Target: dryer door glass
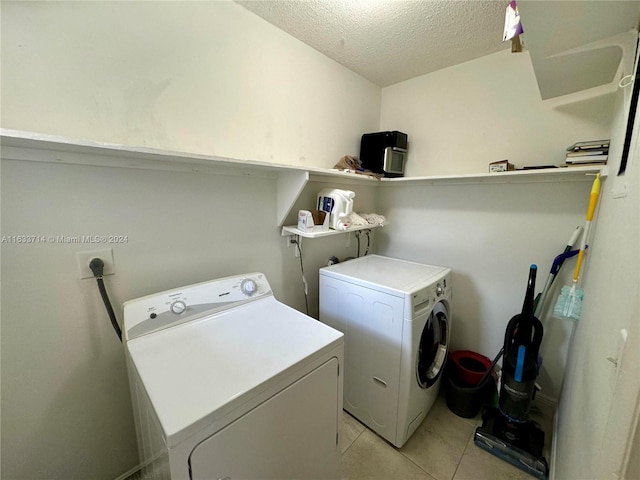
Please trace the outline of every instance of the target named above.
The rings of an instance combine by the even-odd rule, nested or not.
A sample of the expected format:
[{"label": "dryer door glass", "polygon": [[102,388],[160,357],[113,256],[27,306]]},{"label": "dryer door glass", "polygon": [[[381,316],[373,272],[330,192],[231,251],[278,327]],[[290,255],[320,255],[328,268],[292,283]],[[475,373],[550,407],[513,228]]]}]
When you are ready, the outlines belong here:
[{"label": "dryer door glass", "polygon": [[423,388],[428,388],[432,386],[439,377],[443,369],[447,354],[448,348],[448,321],[446,308],[442,303],[438,303],[434,308],[426,325],[421,336],[420,344],[418,354],[417,377],[419,385]]}]

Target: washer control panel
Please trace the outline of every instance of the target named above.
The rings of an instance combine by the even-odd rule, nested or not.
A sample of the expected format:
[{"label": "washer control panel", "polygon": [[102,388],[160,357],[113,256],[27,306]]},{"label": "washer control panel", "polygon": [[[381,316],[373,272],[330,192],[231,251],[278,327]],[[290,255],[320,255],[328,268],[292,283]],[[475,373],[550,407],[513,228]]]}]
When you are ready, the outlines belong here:
[{"label": "washer control panel", "polygon": [[247,278],[243,280],[242,281],[240,287],[243,294],[244,294],[249,297],[253,296],[257,292],[258,288],[258,286],[256,282],[253,278]]},{"label": "washer control panel", "polygon": [[451,275],[450,271],[435,283],[435,293],[437,298],[439,299],[442,297],[446,296],[450,293],[451,287]]},{"label": "washer control panel", "polygon": [[412,314],[416,316],[431,308],[439,301],[445,299],[451,295],[451,271],[447,268],[432,284],[414,292],[411,296]]},{"label": "washer control panel", "polygon": [[267,296],[272,295],[270,286],[264,274],[257,272],[219,279],[183,287],[129,301],[124,304],[124,332],[127,340],[172,326],[189,321],[254,300]]}]

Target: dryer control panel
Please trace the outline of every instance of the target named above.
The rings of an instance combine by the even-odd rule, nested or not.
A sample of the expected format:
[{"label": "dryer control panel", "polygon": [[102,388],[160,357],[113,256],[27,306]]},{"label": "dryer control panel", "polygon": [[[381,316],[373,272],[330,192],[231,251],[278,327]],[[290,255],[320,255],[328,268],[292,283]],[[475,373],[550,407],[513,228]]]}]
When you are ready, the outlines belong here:
[{"label": "dryer control panel", "polygon": [[270,286],[264,274],[255,272],[191,285],[132,300],[124,303],[124,327],[125,341],[189,321],[268,296],[272,294]]}]

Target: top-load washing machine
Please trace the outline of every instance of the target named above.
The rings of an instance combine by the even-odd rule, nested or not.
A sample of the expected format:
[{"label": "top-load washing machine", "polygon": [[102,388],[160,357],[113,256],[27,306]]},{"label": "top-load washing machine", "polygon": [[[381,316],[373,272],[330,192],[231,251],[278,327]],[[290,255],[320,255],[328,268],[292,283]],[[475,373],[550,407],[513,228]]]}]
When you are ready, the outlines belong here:
[{"label": "top-load washing machine", "polygon": [[320,269],[320,320],[345,334],[344,409],[395,446],[401,447],[415,431],[427,414],[438,394],[441,376],[448,354],[451,326],[451,269],[444,267],[432,266],[374,255],[370,255]]},{"label": "top-load washing machine", "polygon": [[342,404],[343,334],[277,301],[264,274],[251,273],[175,289],[127,302],[124,306],[125,348],[144,478],[181,480],[302,478],[309,479],[338,479],[340,475]]}]

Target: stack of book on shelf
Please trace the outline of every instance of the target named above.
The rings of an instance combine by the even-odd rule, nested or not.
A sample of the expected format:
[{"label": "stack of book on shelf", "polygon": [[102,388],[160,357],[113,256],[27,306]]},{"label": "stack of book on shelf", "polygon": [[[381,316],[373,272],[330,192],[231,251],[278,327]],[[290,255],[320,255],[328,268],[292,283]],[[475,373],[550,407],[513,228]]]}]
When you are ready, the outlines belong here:
[{"label": "stack of book on shelf", "polygon": [[578,142],[568,147],[567,146],[566,161],[566,166],[583,166],[604,165],[607,163],[610,140],[599,140]]}]

